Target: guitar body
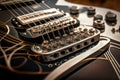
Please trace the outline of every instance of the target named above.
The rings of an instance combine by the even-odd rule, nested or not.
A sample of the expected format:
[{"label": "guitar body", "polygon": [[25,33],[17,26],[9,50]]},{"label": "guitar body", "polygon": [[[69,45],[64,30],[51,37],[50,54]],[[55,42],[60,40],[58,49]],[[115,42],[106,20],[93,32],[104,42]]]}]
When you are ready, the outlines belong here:
[{"label": "guitar body", "polygon": [[[119,67],[120,61],[120,12],[114,10],[92,6],[95,10],[95,14],[93,15],[88,15],[88,11],[90,7],[85,5],[75,4],[68,2],[64,0],[46,0],[44,4],[42,1],[36,0],[28,0],[28,2],[17,3],[17,1],[15,4],[13,3],[5,5],[0,3],[0,31],[6,32],[4,34],[0,33],[0,39],[5,38],[1,41],[1,45],[5,51],[7,55],[8,58],[10,54],[12,54],[18,47],[22,46],[20,50],[16,51],[16,54],[12,55],[11,61],[9,61],[9,57],[8,59],[8,63],[10,63],[13,69],[9,69],[5,59],[4,56],[5,58],[1,48],[0,57],[0,65],[1,79],[10,79],[14,80],[18,79],[19,80],[24,79],[31,80],[35,80],[39,79],[42,80],[46,79],[47,80],[60,79],[64,79],[68,80],[77,79],[89,80],[90,79],[95,80],[93,79],[110,80],[118,80],[120,79],[120,75],[119,70],[118,68],[116,73],[115,69],[110,61],[111,60],[98,60],[96,59],[84,64],[85,65],[78,66],[80,61],[78,60],[78,63],[70,65],[71,61],[74,63],[73,61],[77,62],[77,56],[79,57],[78,59],[82,58],[78,54],[75,56],[73,55],[74,58],[70,57],[64,57],[56,61],[57,60],[50,62],[41,61],[40,56],[41,55],[36,55],[36,51],[35,51],[30,48],[37,44],[40,44],[45,40],[41,37],[31,36],[28,31],[29,31],[28,27],[31,26],[35,25],[38,23],[32,24],[31,24],[29,20],[25,23],[19,20],[18,16],[20,17],[23,15],[31,13],[48,9],[55,8],[59,9],[60,11],[62,10],[66,13],[70,14],[70,8],[73,6],[77,6],[78,9],[79,7],[79,15],[77,18],[76,26],[81,25],[85,26],[94,27],[94,16],[98,14],[102,16],[102,20],[104,25],[103,29],[100,28],[101,34],[100,32],[101,40],[101,44],[99,43],[98,47],[93,49],[95,49],[99,51],[92,51],[96,54],[88,57],[86,58],[95,58],[98,56],[103,58],[110,59],[112,60],[114,58],[108,57],[111,55],[107,55],[107,52],[111,53],[115,59]],[[112,16],[112,20],[111,18],[106,18],[108,12],[112,12],[116,16],[115,20]],[[90,50],[91,48],[86,47],[82,52],[86,51],[86,54],[90,52],[92,53]],[[18,44],[15,48],[10,49],[10,47],[15,45]],[[45,39],[49,39],[50,38],[46,37],[47,33],[42,37],[45,37]],[[41,23],[38,24],[46,23],[47,22],[41,20]],[[53,36],[53,34],[52,32],[48,34]],[[103,44],[105,44],[108,43],[108,44],[109,45],[105,46]],[[104,51],[103,52],[103,48],[108,49]],[[78,51],[74,53],[80,53],[80,51]],[[62,35],[64,31],[61,30]],[[55,32],[53,32],[57,35],[59,34]],[[60,71],[61,69],[61,73],[56,73]],[[97,55],[97,53],[102,52],[98,55]],[[7,36],[6,34],[10,35],[12,36]],[[59,74],[56,77],[55,74]],[[7,30],[9,27],[9,31]],[[66,65],[68,65],[68,69]],[[34,21],[33,19],[31,22]],[[74,66],[77,65],[78,67]],[[30,25],[27,24],[30,23]],[[61,15],[62,16],[65,14]],[[58,19],[57,17],[56,20]],[[104,37],[106,38],[101,38]],[[109,41],[110,38],[110,43]],[[66,76],[61,76],[64,75]],[[102,42],[103,39],[103,43]]]}]

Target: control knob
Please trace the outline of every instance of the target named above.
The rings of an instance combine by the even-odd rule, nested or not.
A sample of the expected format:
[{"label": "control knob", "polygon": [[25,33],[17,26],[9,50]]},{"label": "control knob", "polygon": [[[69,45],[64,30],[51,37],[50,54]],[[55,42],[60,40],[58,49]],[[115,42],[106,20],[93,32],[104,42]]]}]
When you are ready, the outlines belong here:
[{"label": "control knob", "polygon": [[92,7],[89,7],[88,10],[87,15],[90,16],[91,16],[95,15],[96,11],[96,9]]},{"label": "control knob", "polygon": [[110,12],[107,12],[107,14],[105,16],[106,21],[111,22],[116,22],[116,19],[117,15],[112,12],[108,11]]},{"label": "control knob", "polygon": [[99,14],[95,15],[97,16],[94,16],[94,20],[99,20],[97,19],[102,20],[103,20],[103,16]]},{"label": "control knob", "polygon": [[70,9],[70,15],[74,18],[80,17],[79,16],[79,8],[75,7],[77,6],[72,6]]}]

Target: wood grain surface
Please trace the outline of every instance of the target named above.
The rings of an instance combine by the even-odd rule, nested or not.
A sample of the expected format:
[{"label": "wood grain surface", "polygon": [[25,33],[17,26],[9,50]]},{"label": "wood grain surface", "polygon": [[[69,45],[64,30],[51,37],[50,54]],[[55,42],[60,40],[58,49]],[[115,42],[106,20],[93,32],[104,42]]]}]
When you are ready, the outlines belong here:
[{"label": "wood grain surface", "polygon": [[68,0],[66,1],[80,4],[94,6],[103,7],[116,10],[120,12],[120,0]]}]

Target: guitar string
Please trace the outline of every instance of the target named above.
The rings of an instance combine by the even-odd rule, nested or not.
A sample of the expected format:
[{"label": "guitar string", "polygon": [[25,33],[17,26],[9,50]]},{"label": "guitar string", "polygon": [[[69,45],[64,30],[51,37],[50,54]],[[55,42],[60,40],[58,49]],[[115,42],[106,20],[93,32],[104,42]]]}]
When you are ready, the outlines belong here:
[{"label": "guitar string", "polygon": [[[15,40],[10,37],[6,37],[3,39],[7,40],[5,39],[12,41],[16,43],[20,41],[16,40]],[[1,31],[0,32],[0,36],[2,37],[3,36],[5,32]]]},{"label": "guitar string", "polygon": [[116,59],[115,58],[111,53],[112,52],[108,51],[109,53],[108,57],[109,56],[110,56],[112,61],[114,61],[115,66],[116,64],[116,69],[119,74],[120,77],[120,66]]},{"label": "guitar string", "polygon": [[[25,5],[25,6],[29,8],[29,10],[32,10],[30,11],[35,12],[35,10],[23,2]],[[50,37],[48,33],[46,30],[46,27],[45,29],[45,33],[46,31],[47,32],[48,39],[50,40]],[[24,8],[29,14],[30,12]],[[42,24],[39,20],[37,21],[41,24]],[[32,4],[31,5],[33,4],[30,2],[28,2]],[[45,20],[44,20],[45,22],[47,21]]]},{"label": "guitar string", "polygon": [[[45,1],[42,1],[42,3],[48,8],[52,8],[50,6],[45,3]],[[72,32],[73,35],[74,33],[75,26],[73,24],[75,23],[71,23],[71,24],[73,31],[72,29],[73,34]],[[71,41],[74,41],[74,38],[76,37],[72,36],[71,39]],[[70,31],[70,27],[68,27],[69,33]],[[80,34],[81,32],[79,28]],[[76,36],[77,35],[75,35],[75,36]]]},{"label": "guitar string", "polygon": [[[22,13],[23,13],[23,12],[22,11]],[[50,38],[49,37],[49,39],[50,39]]]},{"label": "guitar string", "polygon": [[[64,40],[64,38],[63,39],[61,39],[60,43],[62,43],[63,44],[63,42],[65,43],[66,42],[66,40]],[[47,4],[44,3],[43,1],[42,3],[46,6],[47,6],[48,9],[52,7],[47,6]],[[70,40],[70,43],[71,41],[73,42],[75,40],[73,40],[73,36],[70,39],[72,40]],[[73,23],[71,23],[72,29],[76,28],[73,26]],[[65,35],[66,34],[66,31],[64,29],[62,29]],[[69,27],[67,27],[68,29],[67,29],[70,32],[70,28]],[[60,33],[59,30],[57,30],[60,36]],[[36,4],[40,5],[37,2]],[[61,42],[61,41],[63,41]],[[36,1],[35,1],[36,2]],[[61,23],[60,23],[61,24]],[[68,38],[69,39],[69,38]]]},{"label": "guitar string", "polygon": [[14,9],[9,9],[7,6],[9,5],[5,6],[7,5],[2,5],[14,16],[12,17],[16,17],[17,13],[16,15],[16,11],[14,14],[12,11]]},{"label": "guitar string", "polygon": [[[62,29],[64,33],[65,35],[66,33],[66,32],[62,27]],[[47,7],[49,9],[52,7]],[[44,1],[41,2],[44,4]],[[61,24],[61,23],[60,22],[60,24]]]},{"label": "guitar string", "polygon": [[[34,12],[35,10],[33,9],[27,5],[25,4],[27,7],[29,7],[30,10],[32,10]],[[48,33],[47,33],[48,39],[50,40],[50,36],[48,35]],[[50,18],[48,18],[50,20]],[[44,20],[45,22],[47,22]],[[53,35],[55,37],[55,35]],[[29,2],[30,3],[30,2]],[[46,29],[46,28],[45,29]],[[47,32],[47,31],[46,31]]]},{"label": "guitar string", "polygon": [[[16,13],[18,15],[14,16],[16,17],[21,15],[16,11],[15,12],[15,8],[14,10],[11,6],[7,5],[9,7],[8,9],[7,7],[6,7],[9,11],[9,8],[12,10],[13,10],[12,14]],[[18,8],[17,8],[15,4],[13,4],[16,8],[20,10],[23,14],[24,15],[23,11],[22,11]],[[43,36],[42,35],[42,39],[45,40]],[[31,27],[28,23],[27,25],[30,27]],[[36,25],[33,21],[31,21],[35,24],[33,25]]]},{"label": "guitar string", "polygon": [[[14,70],[11,66],[10,63],[11,58],[15,52],[23,47],[23,46],[17,49],[13,52],[12,53],[10,58],[9,56],[9,62],[8,60],[9,66],[9,68],[14,72],[22,73],[23,75],[23,73],[26,74],[32,74],[29,72],[30,73],[26,72],[22,72]],[[87,59],[84,61],[89,60],[93,60],[94,58],[93,59],[91,58],[92,59]],[[32,72],[33,75],[33,73],[38,74],[38,73]],[[96,58],[94,59],[98,59],[100,58]],[[45,72],[44,74],[46,74]],[[102,58],[102,60],[103,60],[103,59]],[[105,58],[105,60],[106,60],[106,59]],[[82,60],[82,62],[83,62],[83,61]],[[39,74],[40,74],[41,73],[39,73]],[[42,72],[42,74],[43,74],[43,73]],[[47,74],[48,74],[48,73],[47,72]]]},{"label": "guitar string", "polygon": [[116,68],[119,74],[120,74],[120,65],[119,64],[113,55],[112,55],[110,51],[108,51],[109,52],[109,56],[111,56],[112,61],[114,61],[115,66],[116,64]]},{"label": "guitar string", "polygon": [[2,38],[0,40],[0,49],[3,54],[5,61],[7,61],[7,58],[6,54],[1,45],[2,40],[9,34],[10,30],[8,26],[4,26],[7,28],[7,31],[3,37],[2,35]]},{"label": "guitar string", "polygon": [[[48,39],[50,40],[50,37],[47,32]],[[24,7],[20,5],[22,7],[29,13],[29,11],[24,8]],[[34,12],[31,8],[30,9]],[[34,23],[35,25],[37,24],[35,23]],[[24,4],[26,5],[25,2]],[[21,11],[19,8],[18,9]],[[16,6],[16,8],[17,8],[17,7]],[[22,12],[23,14],[23,11]],[[44,38],[44,40],[45,40],[45,39]]]},{"label": "guitar string", "polygon": [[[15,39],[13,36],[9,35],[8,35],[3,39],[8,38],[10,39],[13,38],[16,40],[12,40],[16,42],[22,41],[21,40],[17,38]],[[6,23],[0,22],[1,29],[2,27],[5,28],[7,28],[5,27],[9,25],[4,24]],[[5,31],[1,30],[0,32],[0,36],[3,36],[5,33]]]},{"label": "guitar string", "polygon": [[[73,32],[70,31],[70,29],[71,26],[71,28],[74,29],[75,28],[73,24],[75,23],[69,23],[72,24],[70,26],[69,28],[68,26],[67,28],[68,32],[70,32],[70,35],[72,33],[74,35],[74,30],[71,31]],[[68,36],[67,40],[71,42],[75,41],[74,40],[74,36],[73,36],[69,35],[71,37],[69,38]],[[66,40],[63,39],[65,38],[61,39],[60,43],[63,44],[63,42],[66,43]],[[50,8],[52,8],[43,2],[42,3],[46,6],[47,6],[48,10]],[[65,34],[65,30],[63,28],[62,30],[64,31],[64,35]],[[40,5],[37,3],[36,3],[36,4]],[[43,5],[43,7],[44,7],[44,6]],[[59,33],[59,30],[58,31]],[[77,37],[76,36],[76,38],[77,38]]]},{"label": "guitar string", "polygon": [[[14,8],[13,11],[15,11]],[[17,11],[16,13],[18,14]]]},{"label": "guitar string", "polygon": [[[10,66],[8,61],[9,57],[7,57],[6,53],[3,49],[1,45],[2,40],[9,34],[10,30],[8,26],[4,26],[7,28],[7,32],[4,34],[0,40],[0,49],[3,54],[4,58],[5,61],[8,68],[10,69]],[[11,49],[17,46],[15,44],[14,47],[13,45]],[[16,44],[18,45],[22,43],[21,41],[20,43]],[[13,52],[14,54],[15,49]],[[18,47],[18,49],[19,49],[19,48]],[[17,52],[17,49],[16,50]]]},{"label": "guitar string", "polygon": [[[33,2],[36,4],[40,7],[44,9],[42,6],[35,1]],[[58,34],[59,34],[59,36],[62,36],[59,30],[57,30]],[[53,36],[55,37],[55,34],[53,33],[53,29],[52,28],[55,28],[53,27],[51,28],[52,29],[52,34],[53,34]],[[52,18],[55,18],[52,16]],[[51,20],[50,17],[49,20]],[[49,28],[50,26],[48,26]]]},{"label": "guitar string", "polygon": [[[113,67],[114,71],[115,69],[116,74],[120,80],[120,66],[116,59],[115,58],[112,54],[109,47],[109,50],[104,54],[106,58],[108,58],[110,62]],[[119,48],[115,46],[114,47],[119,49],[120,49],[120,48]]]},{"label": "guitar string", "polygon": [[[39,6],[40,6],[44,9],[42,6],[35,1],[33,2],[35,3]],[[62,37],[62,35],[59,30],[57,30],[60,37],[61,35]],[[52,32],[52,33],[55,38],[55,33]],[[66,34],[65,30],[63,29],[64,34]],[[59,19],[59,23],[60,21],[62,19]],[[55,19],[53,16],[51,17]],[[49,20],[51,20],[50,17]],[[50,27],[49,25],[48,27]],[[49,8],[48,7],[48,9],[49,9]],[[60,24],[61,24],[61,23],[60,22]]]},{"label": "guitar string", "polygon": [[[15,40],[7,36],[7,37],[4,38],[4,40],[13,44],[15,44],[19,42],[18,40]],[[0,32],[0,38],[2,38],[2,36],[3,36],[5,32],[1,31]]]},{"label": "guitar string", "polygon": [[110,42],[111,44],[116,45],[120,47],[120,44],[117,43],[117,44],[114,42]]},{"label": "guitar string", "polygon": [[[6,5],[10,8],[8,8],[5,6],[12,14],[16,13],[18,17],[19,15],[20,14],[11,7],[12,6]],[[8,9],[11,8],[11,10],[14,12],[12,12]],[[45,40],[43,36],[42,35],[43,40]],[[23,13],[19,8],[18,9]],[[16,17],[15,14],[14,17]],[[29,23],[28,26],[30,26]],[[16,6],[16,5],[15,4],[15,6]]]},{"label": "guitar string", "polygon": [[[8,51],[7,48],[8,50],[9,46],[1,47],[6,50],[4,51]],[[15,48],[9,50],[9,51],[12,50],[11,51]],[[23,50],[27,50],[25,49],[20,49]],[[18,46],[17,46],[15,47],[20,47]]]},{"label": "guitar string", "polygon": [[[25,6],[28,6],[33,12],[36,11],[27,5]],[[51,19],[47,17],[50,21],[51,21]],[[55,38],[54,32],[53,34],[54,38]],[[37,3],[36,3],[34,4],[39,4]],[[30,3],[30,2],[29,1],[29,3]],[[32,3],[31,2],[31,4],[32,4]],[[40,5],[39,6],[40,8]],[[44,9],[44,8],[43,7],[43,9]],[[55,43],[55,42],[54,41],[54,43]]]},{"label": "guitar string", "polygon": [[[55,39],[55,35],[53,31],[52,27],[50,27],[50,23],[48,21],[49,26],[48,26],[52,31],[52,33]],[[34,2],[37,6],[41,7],[41,10],[42,8],[45,9],[35,1]],[[52,21],[48,16],[47,18],[51,21]],[[31,9],[34,11],[34,9],[30,8]],[[31,4],[33,3],[28,2]]]},{"label": "guitar string", "polygon": [[[29,8],[29,10],[26,10],[22,5],[19,5],[23,8],[24,8],[24,9],[27,13],[31,13],[28,11],[30,10],[34,12],[36,10],[34,10],[27,5],[23,2],[25,5],[25,6]],[[49,39],[50,41],[50,37],[47,32],[48,40]],[[45,27],[45,33],[46,31],[47,33],[46,29]],[[44,21],[45,21],[45,20],[44,19]],[[41,22],[40,23],[41,25]],[[36,25],[36,24],[35,23],[35,25]]]},{"label": "guitar string", "polygon": [[[42,1],[42,3],[48,8],[52,8],[50,6],[45,3],[45,1]],[[72,28],[74,29],[75,28],[72,24]]]},{"label": "guitar string", "polygon": [[[109,49],[108,53],[109,51],[109,56],[111,56],[112,60],[113,61],[114,61],[115,66],[116,64],[116,68],[118,75],[117,73],[119,80],[120,78],[120,65],[117,61]],[[115,46],[112,47],[114,47],[120,50],[120,48]]]},{"label": "guitar string", "polygon": [[[5,38],[4,36],[4,40],[9,42],[13,44],[16,44],[21,41],[21,40],[14,37],[8,34]],[[0,31],[2,35],[0,36],[3,36],[5,32],[1,31]],[[3,25],[5,25],[4,22]],[[14,16],[14,15],[13,14],[13,16]],[[1,24],[2,24],[2,23],[1,22]],[[2,26],[1,25],[1,27],[2,27]],[[11,37],[12,37],[12,38],[11,39]],[[7,38],[7,39],[6,40],[6,38]],[[13,38],[15,39],[12,39]]]},{"label": "guitar string", "polygon": [[[7,32],[5,34],[0,40],[0,49],[3,54],[6,64],[10,70],[10,67],[8,61],[9,57],[7,57],[6,53],[3,49],[1,45],[2,40],[9,34],[10,30],[8,26],[4,26],[7,28]],[[21,43],[20,42],[20,44],[21,44]],[[17,49],[16,48],[16,50],[17,50]],[[14,52],[14,51],[13,50],[13,52]]]},{"label": "guitar string", "polygon": [[[56,43],[56,41],[54,41],[54,44],[49,44],[52,45],[54,46]],[[52,32],[54,38],[56,38],[54,33]],[[38,4],[39,8],[41,5],[39,5],[36,1],[35,4]],[[28,8],[32,9],[33,13],[34,11],[35,10],[31,8],[31,7]],[[50,21],[51,21],[51,19],[47,17]],[[41,7],[41,8],[45,9],[42,7]],[[49,21],[48,24],[50,24]],[[49,28],[51,27],[49,26],[48,26]],[[52,17],[54,18],[53,15]],[[45,19],[44,21],[46,22]],[[53,30],[52,29],[52,31],[53,31]],[[48,34],[48,36],[49,36],[49,35]]]},{"label": "guitar string", "polygon": [[[111,56],[118,66],[119,70],[120,70],[120,65],[115,58],[111,52],[109,48],[109,52]],[[120,48],[116,46],[120,46],[119,45],[115,46],[112,45],[111,47],[115,48],[120,50]],[[116,43],[115,42],[115,44],[116,44]],[[119,72],[120,72],[120,71],[119,71]]]},{"label": "guitar string", "polygon": [[[48,9],[52,8],[46,4],[45,5],[45,1],[42,1],[42,2]],[[63,28],[64,34],[66,34],[64,29]],[[69,26],[68,28],[69,32],[70,32]],[[72,26],[73,26],[73,25],[72,24]],[[73,29],[74,29],[74,28],[73,27]]]},{"label": "guitar string", "polygon": [[[47,6],[48,9],[52,8],[51,7],[44,3],[46,2],[42,1],[42,3],[46,6]],[[69,26],[68,28],[69,32],[70,32]],[[40,5],[36,2],[35,0],[36,4]],[[73,25],[72,24],[72,26],[73,26]],[[65,31],[64,30],[64,32],[65,32]]]},{"label": "guitar string", "polygon": [[[29,6],[23,2],[22,1],[23,5],[24,3],[25,5],[29,10],[26,9],[22,6],[23,7],[26,12],[27,10],[27,13],[31,13],[29,11],[30,9],[33,13],[34,12],[36,11]],[[50,40],[50,37],[48,33],[46,30],[46,27],[45,29],[45,33],[46,31],[47,32],[48,39]],[[37,21],[41,24],[42,24],[38,19]],[[45,19],[44,21],[46,22]],[[29,1],[29,3],[30,3],[30,2]]]},{"label": "guitar string", "polygon": [[[11,65],[11,61],[12,57],[15,53],[17,51],[20,49],[22,49],[25,45],[22,46],[16,49],[10,54],[9,55],[8,59],[6,58],[5,58],[6,54],[4,54],[5,52],[2,53],[5,55],[4,57],[6,60],[5,62],[7,63],[7,66],[9,69],[10,70],[14,72],[15,72],[23,74],[47,74],[51,72],[41,72],[41,70],[40,70],[37,72],[32,72],[20,71],[14,69]],[[39,65],[39,69],[42,69],[40,67]],[[0,65],[0,67],[1,67],[1,66]]]},{"label": "guitar string", "polygon": [[[5,50],[6,51],[7,51],[16,47],[17,46],[19,45],[15,43],[16,45],[13,46]],[[8,9],[13,16],[15,16],[14,13],[13,15],[9,9]],[[6,5],[5,7],[7,8]],[[8,38],[7,40],[9,41]],[[11,39],[10,37],[9,39]],[[13,42],[15,42],[14,40]],[[12,40],[13,40],[13,39],[12,38]],[[17,43],[18,43],[18,42],[17,41]]]},{"label": "guitar string", "polygon": [[[1,50],[3,52],[4,51],[4,53],[7,52],[8,50],[10,50],[18,46],[18,45],[21,45],[21,44],[19,44],[20,41],[18,41],[16,42],[15,45],[12,46],[11,47],[9,47],[6,49],[4,50],[1,45],[1,48],[2,50]],[[4,32],[2,33],[3,34],[1,39],[3,40],[3,39],[5,40],[4,38],[6,38],[6,37],[3,38],[3,35],[6,35],[6,34],[3,34],[3,33],[6,33]],[[8,26],[5,26],[5,27],[8,27]],[[7,39],[9,41],[9,40]],[[12,43],[12,41],[11,42]],[[18,43],[16,44],[16,43]],[[2,23],[1,23],[2,24]],[[8,34],[9,35],[9,34]],[[13,41],[14,42],[14,41]]]},{"label": "guitar string", "polygon": [[[12,57],[16,52],[17,51],[23,48],[24,46],[25,48],[25,45],[21,45],[23,46],[16,48],[18,49],[13,50],[11,54],[9,54],[8,58],[6,52],[2,49],[1,45],[1,41],[8,35],[10,30],[8,26],[5,26],[8,28],[6,33],[0,40],[0,47],[1,51],[3,54],[5,60],[6,66],[7,64],[8,69],[14,72],[21,73],[22,73],[26,74],[24,73],[29,74],[47,74],[51,72],[39,72],[41,71],[35,72],[28,72],[24,71],[22,72],[14,69],[11,65],[11,61]],[[21,42],[17,44],[22,44],[24,42]],[[0,67],[4,68],[4,66],[0,66]]]},{"label": "guitar string", "polygon": [[[11,66],[11,61],[12,57],[15,53],[16,51],[26,46],[24,45],[16,49],[10,54],[8,58],[7,65],[9,69],[10,70],[14,72],[21,73],[27,73],[31,74],[30,72],[25,72],[27,71],[23,72],[25,71],[19,71],[15,69]],[[33,72],[32,75],[34,73],[35,73],[35,74],[40,72],[42,73],[39,74],[44,74],[45,73],[46,75],[46,72],[41,72],[41,71],[41,67],[39,65],[38,68],[39,66],[39,71],[38,72]],[[47,73],[48,73],[48,72],[47,71]]]},{"label": "guitar string", "polygon": [[[14,42],[18,42],[21,41],[21,40],[10,35],[7,35],[4,39],[4,40],[14,44],[17,44],[15,43]],[[4,28],[4,26],[8,26],[6,24],[1,22],[0,24],[2,25],[0,26]],[[0,32],[0,37],[2,37],[3,36],[5,32],[1,31]],[[6,38],[7,38],[7,39],[6,40]],[[12,39],[13,38],[15,39]],[[10,42],[10,40],[11,40],[11,41]],[[12,42],[12,41],[13,41],[13,42]]]},{"label": "guitar string", "polygon": [[[35,12],[35,10],[29,6],[24,3],[32,12]],[[47,32],[48,39],[50,40],[50,37]],[[41,25],[43,23],[39,22],[39,19],[38,21]],[[30,1],[29,3],[32,5],[32,3]],[[46,33],[46,29],[44,29],[45,31]],[[41,9],[41,6],[40,7]],[[44,19],[44,21],[45,21],[45,20]],[[45,39],[44,38],[44,40],[45,40]]]},{"label": "guitar string", "polygon": [[111,57],[107,54],[104,54],[107,59],[109,59],[110,62],[112,66],[115,71],[115,72],[119,79],[120,74],[119,76],[120,73],[118,73],[117,68],[115,67],[117,67],[114,63],[114,62]]},{"label": "guitar string", "polygon": [[[120,70],[120,64],[117,61],[111,52],[109,48],[109,52],[111,56],[116,63],[118,65],[119,69]],[[113,46],[115,48],[120,50],[120,48],[119,47]],[[119,72],[120,72],[120,71]]]},{"label": "guitar string", "polygon": [[[5,32],[1,33],[2,34],[1,37],[2,35],[1,40],[0,42],[5,38],[6,38],[7,35],[9,35],[10,30],[8,26],[3,26],[6,24],[2,23],[1,22],[1,27],[8,29],[7,30],[6,34]],[[14,48],[19,45],[17,44],[15,45],[11,46],[13,47],[8,48],[9,50]],[[1,51],[3,52],[7,52],[5,51],[4,50],[1,45]],[[20,42],[15,42],[18,43]],[[1,30],[1,32],[2,32],[2,31]],[[5,34],[4,35],[4,33],[5,33]]]},{"label": "guitar string", "polygon": [[10,48],[5,49],[5,53],[6,52],[20,45],[21,43],[19,45],[19,43],[15,45],[10,47]]},{"label": "guitar string", "polygon": [[[12,56],[12,55],[11,53],[11,57],[7,58],[9,59],[8,62],[8,67],[12,70],[14,71],[15,70],[11,67],[10,60]],[[13,55],[15,52],[16,50],[17,52],[17,49],[13,51]],[[46,72],[42,73],[43,74]],[[18,49],[19,49],[19,48],[18,47]],[[32,71],[32,73],[33,73],[33,72]]]}]

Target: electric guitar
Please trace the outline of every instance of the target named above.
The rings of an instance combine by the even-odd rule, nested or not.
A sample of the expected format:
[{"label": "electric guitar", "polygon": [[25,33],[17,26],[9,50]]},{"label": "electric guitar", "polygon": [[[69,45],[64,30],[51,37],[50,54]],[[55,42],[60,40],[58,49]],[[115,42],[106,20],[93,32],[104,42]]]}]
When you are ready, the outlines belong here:
[{"label": "electric guitar", "polygon": [[[117,11],[109,9],[91,6],[82,5],[76,4],[71,3],[64,0],[7,0],[1,0],[0,3],[0,65],[1,79],[10,79],[14,80],[19,79],[28,79],[56,80],[67,79],[65,80],[80,79],[85,79],[83,80],[92,79],[99,79],[120,80],[120,53],[119,55],[120,49],[120,13]],[[92,73],[91,69],[94,69],[93,73],[96,75],[94,76],[90,73]],[[91,75],[87,75],[88,72]],[[104,73],[100,72],[103,71]],[[104,71],[105,68],[105,73]]]}]

